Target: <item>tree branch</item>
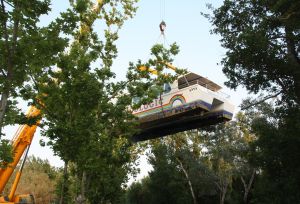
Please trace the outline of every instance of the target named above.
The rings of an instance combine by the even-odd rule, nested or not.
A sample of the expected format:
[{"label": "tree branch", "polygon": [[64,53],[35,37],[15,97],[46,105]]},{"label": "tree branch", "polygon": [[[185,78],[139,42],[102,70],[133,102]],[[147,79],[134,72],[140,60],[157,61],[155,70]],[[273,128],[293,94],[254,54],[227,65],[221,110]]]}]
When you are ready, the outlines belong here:
[{"label": "tree branch", "polygon": [[269,99],[276,97],[282,93],[282,91],[279,91],[279,92],[273,95],[266,96],[266,97],[261,100],[257,101],[257,102],[249,104],[249,105],[242,107],[244,106],[241,106],[241,110],[246,110],[252,107],[260,104],[264,102]]},{"label": "tree branch", "polygon": [[285,21],[289,20],[291,16],[296,15],[300,14],[298,13],[300,12],[293,12],[289,13],[287,16],[283,17],[285,16],[282,16],[278,18],[280,21]]},{"label": "tree branch", "polygon": [[247,188],[247,186],[245,181],[241,175],[241,180],[243,184],[245,191]]},{"label": "tree branch", "polygon": [[282,92],[288,93],[286,92],[288,92],[286,87],[280,78],[277,78],[275,79],[280,86],[281,86],[282,90]]},{"label": "tree branch", "polygon": [[253,181],[255,177],[256,170],[254,168],[252,172],[252,173],[248,186],[247,191],[249,192],[250,189],[252,185]]},{"label": "tree branch", "polygon": [[216,182],[214,182],[220,191],[222,190],[221,187],[218,182],[214,181]]},{"label": "tree branch", "polygon": [[197,202],[194,191],[192,185],[191,181],[189,177],[188,173],[184,167],[182,162],[181,162],[179,158],[175,157],[178,162],[179,163],[181,168],[183,171],[188,182],[189,187],[191,192],[194,204],[197,204]]},{"label": "tree branch", "polygon": [[287,53],[292,62],[293,63],[297,65],[297,67],[300,67],[300,60],[296,51],[295,41],[295,37],[293,33],[293,32],[290,27],[286,26],[285,27],[286,38],[287,48]]},{"label": "tree branch", "polygon": [[244,186],[244,195],[243,197],[244,203],[247,203],[248,199],[248,196],[253,182],[255,177],[256,170],[254,169],[253,169],[251,177],[248,184],[246,184],[246,183],[242,176],[241,175],[241,180]]},{"label": "tree branch", "polygon": [[1,69],[1,72],[3,76],[7,77],[6,73],[2,70],[4,69]]},{"label": "tree branch", "polygon": [[6,0],[4,0],[5,3],[14,8],[14,5],[13,5],[9,2]]}]

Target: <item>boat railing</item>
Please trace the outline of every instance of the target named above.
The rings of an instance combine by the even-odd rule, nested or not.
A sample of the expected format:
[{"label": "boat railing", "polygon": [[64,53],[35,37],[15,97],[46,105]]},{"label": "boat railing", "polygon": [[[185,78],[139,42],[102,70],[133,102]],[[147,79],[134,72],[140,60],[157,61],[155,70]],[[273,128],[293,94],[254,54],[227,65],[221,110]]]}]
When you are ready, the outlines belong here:
[{"label": "boat railing", "polygon": [[204,83],[204,82],[198,79],[194,79],[196,80],[185,81],[187,82],[178,86],[180,87],[177,88],[181,89],[185,88],[189,86],[191,86],[197,84],[202,86],[206,88],[207,89],[212,90],[210,91],[216,92],[219,90],[213,87],[213,86],[208,83]]},{"label": "boat railing", "polygon": [[181,89],[194,85],[198,84],[199,85],[207,89],[213,93],[214,94],[218,96],[224,98],[228,98],[226,99],[230,98],[230,95],[227,94],[221,91],[208,83],[204,83],[204,82],[198,79],[194,79],[196,80],[192,80],[185,82],[187,83],[182,84],[177,88]]}]

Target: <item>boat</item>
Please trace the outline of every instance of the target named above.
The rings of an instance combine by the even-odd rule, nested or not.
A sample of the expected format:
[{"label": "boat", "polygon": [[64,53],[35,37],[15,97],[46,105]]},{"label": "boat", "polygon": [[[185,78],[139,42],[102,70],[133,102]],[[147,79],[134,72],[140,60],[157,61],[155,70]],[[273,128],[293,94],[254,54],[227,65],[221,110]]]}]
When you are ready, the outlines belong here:
[{"label": "boat", "polygon": [[231,120],[233,116],[234,108],[229,96],[221,91],[222,87],[208,79],[192,72],[190,72],[182,76],[181,76],[171,84],[166,83],[163,88],[163,92],[149,104],[142,105],[141,107],[133,111],[139,123],[138,128],[139,129],[138,133],[133,136],[133,141],[136,142],[152,139],[169,135],[188,130],[199,128],[203,128],[223,122]]}]

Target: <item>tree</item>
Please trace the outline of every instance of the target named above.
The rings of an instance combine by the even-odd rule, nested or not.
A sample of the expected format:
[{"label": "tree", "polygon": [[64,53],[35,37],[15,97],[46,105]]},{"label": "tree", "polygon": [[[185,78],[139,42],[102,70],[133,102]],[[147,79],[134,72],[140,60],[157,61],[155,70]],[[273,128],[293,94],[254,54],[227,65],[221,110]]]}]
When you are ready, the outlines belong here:
[{"label": "tree", "polygon": [[46,14],[50,11],[50,0],[24,2],[17,0],[1,0],[0,18],[1,24],[0,37],[1,35],[0,46],[1,51],[0,55],[1,79],[0,90],[1,94],[0,111],[0,133],[4,125],[13,124],[21,120],[12,116],[15,115],[19,115],[20,111],[16,107],[15,97],[26,97],[24,94],[24,87],[25,82],[30,82],[31,76],[39,70],[45,67],[48,67],[55,64],[58,52],[63,51],[66,45],[66,39],[59,37],[60,32],[58,24],[55,22],[50,23],[49,25],[44,27],[38,26],[40,16]]},{"label": "tree", "polygon": [[149,187],[150,178],[148,177],[146,177],[141,180],[142,181],[137,182],[133,182],[126,190],[125,198],[123,203],[130,204],[147,204],[147,203],[151,204],[151,198],[152,196]]},{"label": "tree", "polygon": [[191,196],[193,203],[210,202],[207,200],[214,200],[214,196],[216,195],[216,191],[214,185],[215,177],[212,171],[208,168],[207,164],[207,159],[203,153],[204,144],[200,134],[198,130],[194,130],[176,134],[171,137],[163,139],[168,148],[170,152],[171,157],[177,165],[178,170],[183,178],[187,186]]},{"label": "tree", "polygon": [[[96,175],[103,172],[105,167],[109,173],[116,173],[122,170],[124,166],[124,162],[118,160],[123,160],[127,161],[128,156],[128,152],[119,152],[118,148],[126,148],[127,142],[117,133],[121,131],[116,128],[113,133],[106,128],[110,127],[119,120],[117,115],[109,121],[109,118],[105,116],[105,112],[113,111],[114,112],[123,107],[121,102],[113,109],[113,105],[109,98],[113,95],[117,93],[116,87],[121,85],[115,85],[107,81],[115,75],[109,69],[112,64],[112,60],[116,55],[116,49],[114,42],[117,38],[117,33],[113,31],[115,25],[118,29],[126,18],[131,16],[136,9],[132,6],[134,2],[128,1],[124,2],[112,1],[110,5],[103,1],[98,1],[94,7],[92,1],[78,1],[71,2],[72,8],[62,15],[73,17],[69,20],[76,24],[80,23],[80,28],[75,29],[70,33],[70,37],[74,39],[70,46],[70,50],[67,52],[60,53],[58,63],[59,72],[52,69],[43,69],[43,77],[35,79],[38,83],[39,98],[43,103],[43,109],[45,114],[47,129],[43,134],[50,138],[50,144],[55,152],[66,162],[67,168],[69,160],[77,165],[78,171],[78,177],[82,177],[81,191],[78,195],[84,203],[87,195],[91,202],[105,202],[109,200],[117,199],[121,185],[124,181],[126,174],[123,170],[120,175],[112,176],[110,181],[119,177],[121,181],[110,184],[115,188],[111,189],[97,189],[95,184],[101,182]],[[103,17],[108,27],[105,31],[105,40],[100,41],[97,35],[92,28],[94,21]],[[101,59],[102,67],[93,69],[91,63],[96,61],[97,59]],[[117,12],[116,7],[124,5],[124,11]],[[122,119],[122,115],[127,113],[119,111],[120,119]],[[124,122],[120,120],[120,129],[123,127]],[[116,171],[108,171],[109,166]],[[65,200],[61,197],[61,204]],[[108,145],[103,145],[105,141]],[[63,186],[67,183],[63,181]],[[115,165],[109,165],[110,162]]]},{"label": "tree", "polygon": [[236,154],[237,142],[240,136],[235,126],[228,123],[224,125],[223,124],[213,127],[213,131],[211,132],[204,133],[205,141],[205,145],[207,149],[206,155],[208,159],[208,167],[211,168],[214,173],[215,178],[214,182],[218,190],[219,194],[219,202],[222,204],[225,202],[226,197],[231,189],[234,177],[237,169],[235,165],[235,160],[239,155]]},{"label": "tree", "polygon": [[243,135],[238,141],[239,142],[234,145],[237,145],[237,152],[239,156],[237,157],[236,158],[236,164],[237,168],[238,176],[240,176],[240,180],[244,188],[243,201],[246,204],[250,202],[249,196],[253,188],[253,184],[255,179],[257,176],[257,166],[251,164],[250,159],[251,161],[252,146],[253,144],[257,139],[256,135],[254,134],[251,126],[252,122],[252,119],[257,116],[250,114],[246,114],[242,112],[239,112],[236,117],[236,124],[235,124],[239,130]]},{"label": "tree", "polygon": [[299,148],[299,126],[300,116],[298,108],[291,109],[282,107],[280,108],[265,103],[251,108],[246,112],[250,114],[255,113],[256,117],[253,118],[252,125],[252,130],[256,135],[258,139],[251,145],[253,150],[250,156],[250,161],[260,172],[259,176],[255,183],[253,195],[255,202],[264,203],[297,203],[300,199],[300,193],[295,189],[299,188],[299,174],[300,164],[296,158],[298,158],[300,153]]},{"label": "tree", "polygon": [[222,61],[223,71],[229,80],[225,84],[231,88],[235,88],[239,85],[243,85],[249,91],[255,93],[263,91],[274,97],[281,95],[280,101],[289,104],[295,103],[300,104],[300,58],[299,54],[300,50],[300,34],[299,30],[300,26],[300,5],[299,1],[289,1],[285,0],[277,1],[247,1],[249,0],[236,1],[226,0],[221,7],[213,10],[213,15],[209,18],[214,27],[212,32],[221,36],[221,44],[227,51],[225,56]]},{"label": "tree", "polygon": [[149,157],[149,162],[153,167],[153,171],[149,172],[149,179],[148,188],[150,192],[151,196],[151,203],[158,203],[162,204],[169,203],[192,203],[193,201],[186,179],[179,169],[178,164],[174,157],[173,152],[169,149],[167,145],[158,141],[155,145],[155,142],[152,147],[152,153]]},{"label": "tree", "polygon": [[[243,201],[247,204],[248,200],[248,196],[250,191],[253,186],[253,182],[256,171],[254,167],[249,164],[249,159],[250,145],[255,139],[248,122],[248,118],[241,113],[237,113],[237,120],[211,127],[207,130],[197,131],[191,131],[171,137],[166,139],[169,148],[173,149],[174,155],[179,164],[181,170],[189,183],[191,193],[197,195],[197,202],[206,201],[205,196],[210,197],[210,201],[219,191],[219,202],[224,204],[225,200],[238,203]],[[236,183],[242,183],[245,185],[236,186],[232,186]],[[241,189],[245,192],[243,196],[239,196]],[[233,199],[233,193],[237,194]]]},{"label": "tree", "polygon": [[60,36],[60,25],[55,21],[51,22],[48,26],[38,26],[40,16],[47,14],[51,9],[49,0],[36,0],[28,2],[17,0],[1,0],[0,5],[0,92],[1,96],[0,103],[0,138],[1,160],[7,162],[11,162],[11,151],[6,140],[1,140],[2,132],[2,128],[6,125],[23,124],[30,123],[23,113],[16,107],[17,103],[17,97],[27,100],[30,99],[26,90],[29,84],[32,84],[32,76],[41,70],[42,68],[51,66],[56,63],[56,58],[58,53],[64,50],[67,40]]},{"label": "tree", "polygon": [[[251,116],[251,130],[257,138],[252,146],[253,151],[249,156],[252,166],[256,167],[260,173],[254,187],[255,202],[264,203],[299,203],[299,193],[294,191],[298,188],[299,179],[297,174],[299,167],[297,158],[299,154],[298,145],[299,135],[300,73],[300,59],[299,55],[300,41],[300,23],[299,1],[231,1],[227,0],[219,9],[214,9],[213,14],[210,18],[211,23],[215,26],[212,32],[221,35],[221,45],[227,49],[226,56],[222,61],[224,73],[228,76],[229,80],[226,84],[231,88],[235,88],[239,85],[243,85],[251,92],[256,93],[260,91],[271,94],[265,98],[254,103],[243,103],[247,109],[246,114]],[[270,105],[263,103],[264,99],[268,99],[277,97],[276,105]]]}]

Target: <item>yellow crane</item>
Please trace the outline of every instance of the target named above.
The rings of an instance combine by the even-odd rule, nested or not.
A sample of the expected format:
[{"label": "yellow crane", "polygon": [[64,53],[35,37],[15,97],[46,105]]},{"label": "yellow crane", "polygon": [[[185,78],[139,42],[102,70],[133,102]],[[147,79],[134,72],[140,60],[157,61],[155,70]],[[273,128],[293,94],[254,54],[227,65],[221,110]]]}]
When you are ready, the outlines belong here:
[{"label": "yellow crane", "polygon": [[[13,158],[13,162],[9,163],[6,168],[0,168],[0,194],[2,194],[4,189],[12,175],[23,155],[22,162],[17,172],[8,196],[0,196],[0,203],[34,203],[34,199],[33,196],[28,194],[16,195],[15,194],[21,175],[28,152],[30,146],[35,132],[40,121],[37,121],[37,123],[33,125],[24,125],[20,126],[14,137],[12,141],[12,146],[14,155]],[[32,117],[36,117],[41,114],[40,110],[33,106],[31,106],[27,114],[28,118]]]}]

